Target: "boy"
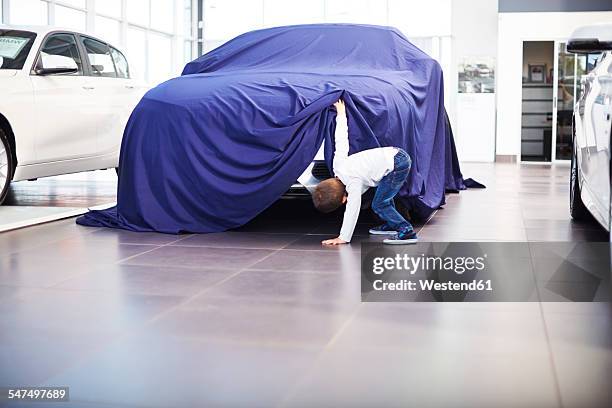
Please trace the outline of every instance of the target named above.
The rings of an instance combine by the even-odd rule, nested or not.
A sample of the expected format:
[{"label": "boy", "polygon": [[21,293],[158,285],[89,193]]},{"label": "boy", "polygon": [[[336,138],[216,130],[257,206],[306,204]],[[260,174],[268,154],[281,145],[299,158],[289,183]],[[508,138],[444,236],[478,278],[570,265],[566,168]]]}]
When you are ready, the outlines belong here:
[{"label": "boy", "polygon": [[396,209],[393,200],[406,180],[411,164],[411,159],[405,151],[396,147],[384,147],[371,149],[348,155],[349,148],[347,119],[344,103],[339,101],[334,104],[337,111],[333,168],[336,177],[322,181],[314,191],[313,200],[315,207],[322,212],[331,212],[346,203],[346,207],[342,226],[339,237],[322,241],[322,245],[337,245],[350,243],[359,214],[361,205],[361,195],[371,187],[377,187],[371,208],[386,223],[368,230],[372,235],[391,235],[392,237],[383,241],[386,244],[413,244],[418,240],[411,224],[400,215]]}]

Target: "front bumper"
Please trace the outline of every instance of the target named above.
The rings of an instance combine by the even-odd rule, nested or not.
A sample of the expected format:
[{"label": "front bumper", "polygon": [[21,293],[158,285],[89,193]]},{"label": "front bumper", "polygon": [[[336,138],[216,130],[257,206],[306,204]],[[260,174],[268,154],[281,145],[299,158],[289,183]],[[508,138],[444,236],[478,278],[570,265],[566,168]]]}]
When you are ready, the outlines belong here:
[{"label": "front bumper", "polygon": [[324,160],[314,160],[297,180],[282,197],[286,199],[310,199],[312,193],[316,187],[321,181],[332,177],[332,176]]}]

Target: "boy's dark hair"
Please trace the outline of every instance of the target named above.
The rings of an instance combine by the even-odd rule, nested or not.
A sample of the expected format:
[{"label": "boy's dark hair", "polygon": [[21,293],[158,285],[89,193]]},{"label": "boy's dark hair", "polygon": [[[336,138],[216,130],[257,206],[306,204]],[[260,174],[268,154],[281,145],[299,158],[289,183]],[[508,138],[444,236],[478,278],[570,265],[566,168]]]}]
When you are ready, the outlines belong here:
[{"label": "boy's dark hair", "polygon": [[315,208],[324,213],[332,212],[342,205],[344,195],[346,194],[345,185],[337,178],[329,178],[319,183],[316,188],[312,196]]}]

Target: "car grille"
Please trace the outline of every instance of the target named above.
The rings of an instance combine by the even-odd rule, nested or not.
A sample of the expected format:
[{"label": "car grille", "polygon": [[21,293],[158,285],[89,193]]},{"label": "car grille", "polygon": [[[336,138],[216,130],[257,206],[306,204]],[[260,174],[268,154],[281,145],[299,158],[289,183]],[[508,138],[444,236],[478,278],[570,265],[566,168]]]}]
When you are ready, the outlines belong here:
[{"label": "car grille", "polygon": [[283,198],[297,199],[301,199],[310,198],[310,194],[306,188],[300,185],[293,185],[290,189],[283,194]]},{"label": "car grille", "polygon": [[320,180],[324,180],[332,177],[332,176],[325,162],[323,161],[316,161],[312,169],[312,175],[316,178]]}]

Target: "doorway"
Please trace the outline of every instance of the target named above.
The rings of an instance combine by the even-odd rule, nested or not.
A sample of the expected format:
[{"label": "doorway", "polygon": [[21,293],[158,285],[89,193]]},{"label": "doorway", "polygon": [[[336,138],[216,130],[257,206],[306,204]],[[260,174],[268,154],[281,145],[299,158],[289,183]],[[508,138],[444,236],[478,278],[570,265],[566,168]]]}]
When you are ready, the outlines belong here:
[{"label": "doorway", "polygon": [[574,105],[579,96],[579,78],[588,72],[584,58],[567,52],[566,41],[523,41],[523,74],[521,138],[521,160],[525,162],[564,162],[571,159],[572,145],[572,118]]},{"label": "doorway", "polygon": [[555,57],[555,41],[524,41],[523,46],[522,100],[521,145],[521,161],[550,162],[552,158],[553,118],[553,102],[554,94],[553,89]]}]

